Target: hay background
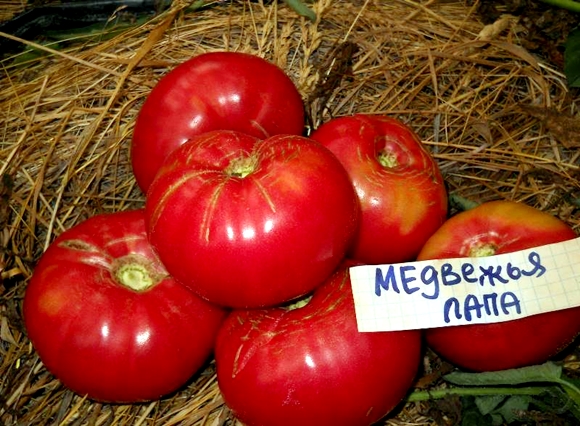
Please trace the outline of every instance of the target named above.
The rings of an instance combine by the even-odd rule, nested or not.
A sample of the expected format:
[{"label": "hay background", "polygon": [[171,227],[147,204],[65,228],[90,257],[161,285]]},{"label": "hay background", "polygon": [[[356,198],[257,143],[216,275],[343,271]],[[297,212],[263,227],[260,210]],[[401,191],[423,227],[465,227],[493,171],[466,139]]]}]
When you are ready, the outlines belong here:
[{"label": "hay background", "polygon": [[[315,122],[354,112],[394,115],[414,127],[436,158],[452,193],[478,201],[502,198],[517,200],[553,213],[579,230],[578,208],[580,204],[579,161],[580,132],[579,91],[568,91],[563,74],[520,47],[526,30],[511,16],[486,27],[476,17],[475,5],[457,1],[363,0],[319,0],[313,6],[321,19],[313,25],[282,3],[215,2],[202,10],[193,10],[185,3],[176,2],[171,10],[116,37],[88,37],[61,44],[60,49],[32,59],[22,54],[3,59],[0,77],[0,264],[3,281],[0,288],[0,423],[7,425],[234,425],[235,421],[219,397],[211,362],[185,389],[160,401],[140,405],[120,406],[91,403],[63,388],[42,366],[26,338],[19,311],[27,280],[39,256],[59,233],[96,213],[143,207],[143,198],[130,172],[129,149],[134,120],[141,104],[158,79],[170,69],[191,56],[214,50],[234,50],[255,53],[281,66],[294,81],[314,114]],[[352,74],[342,79],[327,99],[311,98],[325,78],[324,71],[345,62],[332,53],[337,44],[349,40],[360,47],[352,59]],[[382,425],[425,425],[437,423],[426,415],[430,404],[408,404]],[[438,376],[437,363],[426,358],[425,377]],[[439,417],[437,424],[454,423],[450,409],[446,420]]]}]

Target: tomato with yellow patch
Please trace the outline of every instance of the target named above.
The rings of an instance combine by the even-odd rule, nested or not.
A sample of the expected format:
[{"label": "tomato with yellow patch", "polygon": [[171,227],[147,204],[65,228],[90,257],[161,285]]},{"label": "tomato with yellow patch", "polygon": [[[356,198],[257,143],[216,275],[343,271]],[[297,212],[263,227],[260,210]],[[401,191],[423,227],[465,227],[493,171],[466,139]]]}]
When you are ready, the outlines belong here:
[{"label": "tomato with yellow patch", "polygon": [[339,117],[321,125],[310,137],[327,147],[336,155],[348,172],[356,190],[361,206],[361,218],[360,227],[349,253],[352,258],[370,264],[393,263],[413,260],[425,242],[446,219],[447,211],[447,194],[442,175],[435,160],[412,129],[400,121],[391,117],[358,114],[351,116]]}]

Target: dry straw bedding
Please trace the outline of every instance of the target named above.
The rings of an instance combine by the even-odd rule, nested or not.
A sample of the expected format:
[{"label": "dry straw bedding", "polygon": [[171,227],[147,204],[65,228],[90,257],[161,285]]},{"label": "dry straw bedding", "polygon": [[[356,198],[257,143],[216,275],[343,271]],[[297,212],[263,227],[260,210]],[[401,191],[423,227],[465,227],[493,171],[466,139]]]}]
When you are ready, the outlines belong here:
[{"label": "dry straw bedding", "polygon": [[[568,91],[562,74],[518,45],[524,31],[515,18],[506,17],[486,28],[475,17],[475,6],[453,1],[368,0],[318,0],[313,6],[320,19],[312,24],[279,2],[217,2],[200,11],[177,2],[169,12],[111,39],[85,38],[58,52],[44,47],[47,54],[30,62],[8,58],[2,61],[0,96],[0,232],[2,281],[0,292],[0,423],[7,425],[67,424],[114,425],[217,425],[236,423],[220,398],[211,364],[181,391],[162,400],[143,405],[115,406],[90,402],[64,389],[42,366],[26,338],[19,310],[26,283],[38,258],[52,240],[65,229],[97,213],[142,207],[144,198],[134,182],[129,161],[129,147],[135,116],[151,88],[167,71],[193,55],[216,50],[231,50],[255,53],[283,67],[300,90],[316,124],[333,117],[357,112],[397,116],[415,129],[438,161],[451,192],[478,201],[500,198],[519,200],[555,214],[577,229],[580,200],[578,94]],[[425,405],[407,404],[384,424],[430,424]]]}]

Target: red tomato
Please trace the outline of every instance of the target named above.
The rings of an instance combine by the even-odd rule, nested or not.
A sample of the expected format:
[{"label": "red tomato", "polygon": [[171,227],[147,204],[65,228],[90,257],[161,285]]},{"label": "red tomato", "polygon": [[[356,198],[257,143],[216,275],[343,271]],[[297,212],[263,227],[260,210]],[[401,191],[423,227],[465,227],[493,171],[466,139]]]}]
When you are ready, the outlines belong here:
[{"label": "red tomato", "polygon": [[315,291],[311,300],[304,306],[294,309],[279,307],[261,310],[233,311],[224,323],[218,335],[215,351],[218,384],[225,402],[246,426],[326,426],[360,426],[372,424],[389,413],[404,397],[414,381],[421,360],[421,331],[416,331],[358,333],[347,267],[342,266]]},{"label": "red tomato", "polygon": [[204,364],[211,353],[217,331],[226,314],[223,310],[200,299],[168,275],[147,241],[143,210],[96,215],[59,236],[43,255],[35,269],[25,294],[23,312],[28,335],[43,363],[63,384],[78,393],[96,400],[126,403],[156,399],[178,389]]},{"label": "red tomato", "polygon": [[361,225],[349,256],[365,263],[374,264],[395,263],[413,260],[425,242],[445,220],[447,213],[447,195],[443,179],[436,163],[424,147],[416,134],[408,127],[396,119],[380,116],[353,115],[334,119],[322,125],[310,137],[322,143],[336,155],[346,168],[353,182],[361,204]]},{"label": "red tomato", "polygon": [[[457,366],[476,371],[492,371],[543,363],[570,343],[580,331],[580,308],[572,308],[500,323],[467,325],[437,328],[426,330],[427,343],[432,349]],[[418,256],[419,260],[482,256],[507,253],[576,238],[575,232],[562,221],[547,213],[523,204],[507,201],[495,201],[482,204],[475,208],[462,212],[451,218],[429,239]]]},{"label": "red tomato", "polygon": [[214,52],[199,55],[179,65],[163,77],[153,89],[140,110],[135,126],[131,149],[132,165],[137,182],[141,189],[146,192],[156,173],[169,153],[193,136],[207,131],[224,129],[240,131],[261,138],[265,138],[277,134],[302,134],[304,127],[304,108],[301,96],[292,81],[280,68],[257,56],[235,52]]},{"label": "red tomato", "polygon": [[352,185],[344,168],[328,150],[312,140],[301,136],[279,135],[261,141],[239,132],[215,131],[195,137],[172,153],[151,186],[146,201],[147,225],[151,242],[170,273],[201,296],[215,303],[230,307],[259,307],[278,304],[308,293],[323,281],[342,260],[358,223],[358,204]]}]

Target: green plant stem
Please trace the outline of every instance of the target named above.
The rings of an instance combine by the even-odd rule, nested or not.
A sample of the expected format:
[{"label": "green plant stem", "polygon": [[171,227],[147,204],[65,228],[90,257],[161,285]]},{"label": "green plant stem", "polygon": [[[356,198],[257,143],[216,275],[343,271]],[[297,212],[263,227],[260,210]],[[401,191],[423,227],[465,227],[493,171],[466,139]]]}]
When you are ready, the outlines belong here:
[{"label": "green plant stem", "polygon": [[579,13],[580,13],[580,2],[575,1],[571,0],[539,0],[547,4],[554,6],[574,12]]},{"label": "green plant stem", "polygon": [[562,387],[570,398],[574,401],[576,405],[580,407],[580,389],[576,386],[570,381],[563,379],[561,379],[557,381]]},{"label": "green plant stem", "polygon": [[551,389],[547,387],[466,387],[464,388],[453,388],[439,389],[427,391],[416,391],[411,393],[406,400],[409,402],[413,402],[424,401],[434,399],[441,399],[451,395],[464,396],[478,396],[501,395],[539,395]]}]

